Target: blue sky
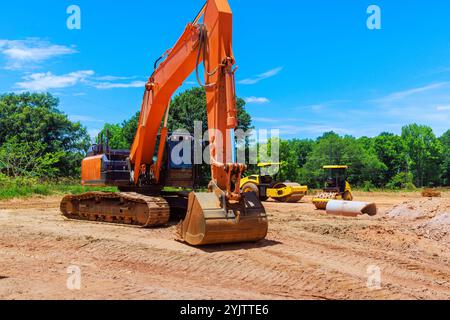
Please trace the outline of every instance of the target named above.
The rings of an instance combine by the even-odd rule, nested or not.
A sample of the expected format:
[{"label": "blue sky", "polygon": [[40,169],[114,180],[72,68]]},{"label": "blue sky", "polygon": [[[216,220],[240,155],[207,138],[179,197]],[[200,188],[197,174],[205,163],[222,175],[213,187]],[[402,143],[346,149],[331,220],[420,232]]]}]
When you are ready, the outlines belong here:
[{"label": "blue sky", "polygon": [[[239,69],[237,73],[237,94],[247,100],[247,108],[257,128],[278,128],[284,138],[315,137],[330,129],[342,134],[374,136],[383,131],[399,133],[403,125],[415,122],[430,125],[438,136],[450,127],[450,1],[389,0],[307,1],[229,0],[234,13],[234,51]],[[106,123],[122,122],[139,110],[145,81],[151,73],[155,59],[174,44],[188,22],[192,20],[205,0],[176,0],[168,2],[141,0],[128,1],[45,0],[41,1],[2,2],[0,14],[0,92],[49,91],[61,99],[61,109],[74,120],[81,121],[93,136]],[[382,30],[369,30],[366,25],[367,9],[373,3],[381,8]],[[73,4],[81,7],[81,30],[68,30],[66,8]],[[187,89],[196,83],[192,75],[179,90]]]}]

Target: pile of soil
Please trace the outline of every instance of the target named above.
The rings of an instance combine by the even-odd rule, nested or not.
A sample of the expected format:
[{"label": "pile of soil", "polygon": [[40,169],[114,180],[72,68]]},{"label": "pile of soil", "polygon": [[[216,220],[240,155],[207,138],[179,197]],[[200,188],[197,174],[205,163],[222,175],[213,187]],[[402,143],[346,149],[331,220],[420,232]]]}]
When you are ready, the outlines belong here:
[{"label": "pile of soil", "polygon": [[428,199],[419,199],[407,201],[392,208],[387,214],[388,217],[394,219],[409,220],[413,223],[413,227],[418,234],[432,239],[446,243],[450,243],[450,198],[430,198]]},{"label": "pile of soil", "polygon": [[426,238],[431,238],[438,241],[442,241],[444,243],[450,244],[450,213],[445,213],[440,215],[439,215],[420,225],[417,229],[421,235],[428,237]]},{"label": "pile of soil", "polygon": [[442,197],[441,192],[434,189],[426,189],[421,193],[422,197]]}]

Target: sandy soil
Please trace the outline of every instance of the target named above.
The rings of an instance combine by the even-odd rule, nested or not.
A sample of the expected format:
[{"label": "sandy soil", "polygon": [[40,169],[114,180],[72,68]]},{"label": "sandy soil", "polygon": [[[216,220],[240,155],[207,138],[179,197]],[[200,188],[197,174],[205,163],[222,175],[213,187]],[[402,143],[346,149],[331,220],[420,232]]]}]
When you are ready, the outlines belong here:
[{"label": "sandy soil", "polygon": [[[444,226],[448,226],[450,192],[446,192],[438,202],[439,212],[418,217],[400,218],[391,211],[401,206],[428,200],[416,194],[362,193],[356,194],[356,200],[377,202],[380,210],[377,217],[346,218],[330,216],[314,210],[308,197],[300,204],[282,204],[267,202],[265,206],[270,216],[270,231],[266,240],[253,244],[212,246],[200,249],[187,246],[174,240],[175,226],[148,230],[128,226],[106,225],[93,222],[67,221],[58,212],[59,197],[0,202],[0,299],[350,299],[450,299],[450,248]],[[81,290],[69,290],[66,285],[68,277],[67,268],[73,265],[81,269]],[[381,269],[381,289],[367,288],[368,277],[374,269],[371,265]],[[428,224],[431,229],[438,227],[439,232],[426,232]]]}]

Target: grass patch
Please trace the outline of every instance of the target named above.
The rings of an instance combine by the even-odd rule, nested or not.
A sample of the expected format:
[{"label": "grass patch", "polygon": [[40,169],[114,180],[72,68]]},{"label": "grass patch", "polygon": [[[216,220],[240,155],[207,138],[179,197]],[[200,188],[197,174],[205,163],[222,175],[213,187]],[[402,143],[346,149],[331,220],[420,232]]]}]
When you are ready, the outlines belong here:
[{"label": "grass patch", "polygon": [[[418,188],[414,190],[406,189],[401,189],[379,188],[370,188],[368,191],[367,188],[361,187],[352,187],[352,192],[365,193],[391,193],[395,194],[402,193],[418,193],[422,192],[425,188]],[[310,189],[308,192],[309,195],[314,195],[323,192],[323,190],[321,189]],[[442,192],[446,192],[450,191],[450,189],[448,188],[437,188],[435,189]]]},{"label": "grass patch", "polygon": [[80,194],[86,192],[96,191],[111,192],[115,192],[119,190],[115,187],[87,187],[80,185],[79,181],[71,180],[67,180],[55,182],[49,181],[41,181],[31,178],[10,178],[0,174],[0,200],[6,200],[16,198],[26,198],[34,196],[48,196],[53,195],[76,194]]},{"label": "grass patch", "polygon": [[57,185],[52,185],[53,193],[55,194],[59,193],[64,194],[74,194],[74,195],[83,193],[88,192],[98,191],[107,192],[117,192],[119,188],[113,187],[90,187],[74,184],[55,184]]}]

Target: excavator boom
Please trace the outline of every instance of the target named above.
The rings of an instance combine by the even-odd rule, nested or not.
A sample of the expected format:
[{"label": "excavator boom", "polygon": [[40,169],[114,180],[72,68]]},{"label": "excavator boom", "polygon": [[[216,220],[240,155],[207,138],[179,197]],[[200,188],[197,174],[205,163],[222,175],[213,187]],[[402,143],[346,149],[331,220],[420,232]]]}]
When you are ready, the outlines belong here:
[{"label": "excavator boom", "polygon": [[[230,189],[225,162],[231,162],[232,146],[230,131],[237,127],[237,117],[235,87],[233,66],[235,62],[232,50],[232,13],[227,0],[209,0],[193,23],[188,24],[184,32],[173,48],[168,50],[161,58],[162,62],[157,66],[148,81],[144,95],[138,129],[131,151],[130,158],[134,168],[134,181],[137,185],[142,175],[149,174],[156,178],[157,184],[161,167],[157,165],[153,167],[152,172],[142,172],[143,164],[148,165],[152,163],[155,151],[156,139],[173,94],[182,84],[185,79],[197,68],[200,62],[204,62],[205,71],[208,125],[211,147],[212,179],[216,182],[218,187],[229,192],[229,196],[238,198],[238,188]],[[203,14],[203,24],[198,24],[201,14]],[[242,165],[240,170],[245,169]]]}]

